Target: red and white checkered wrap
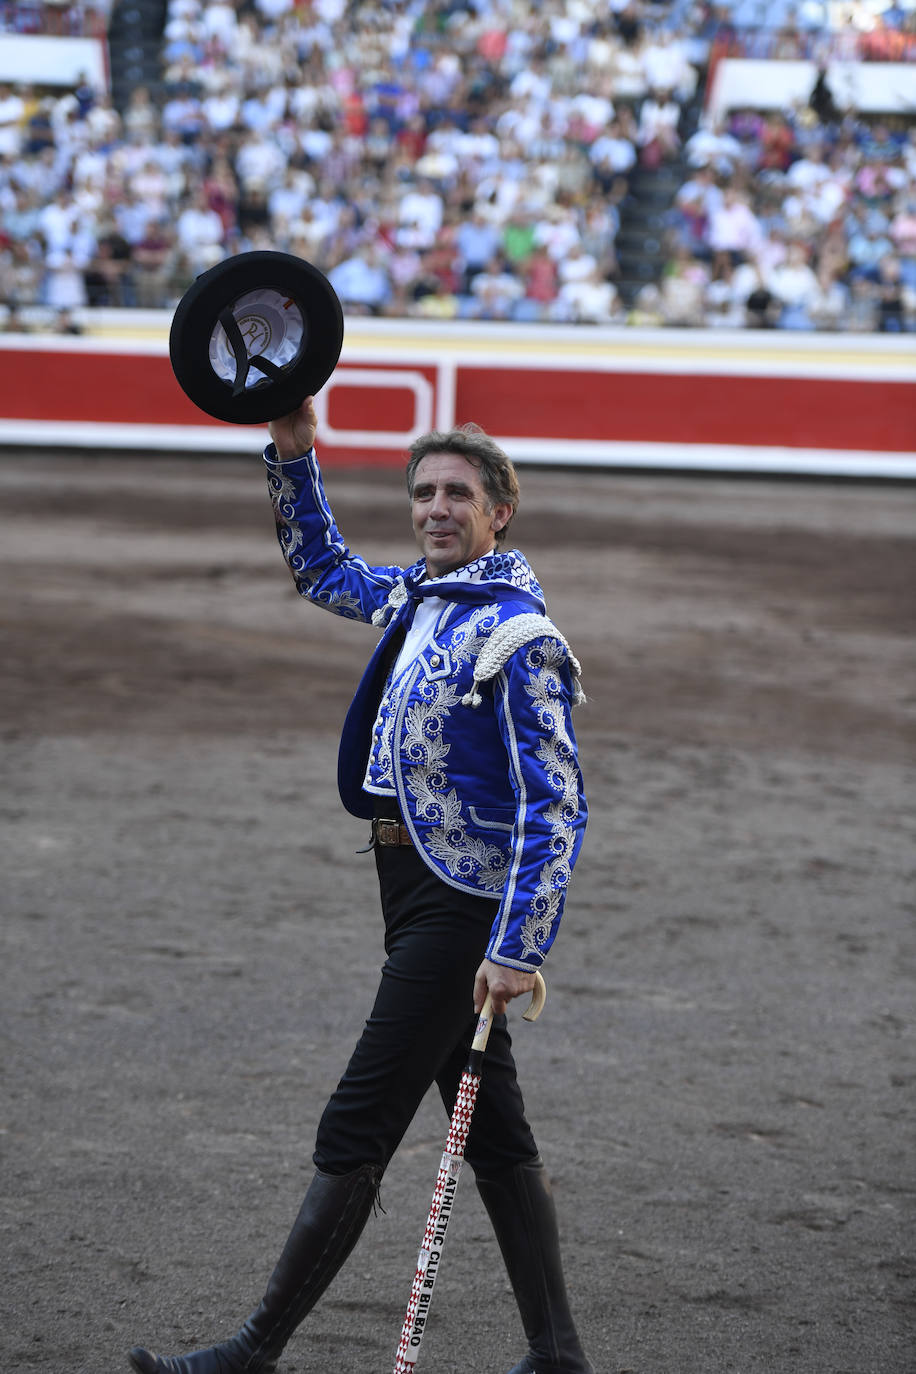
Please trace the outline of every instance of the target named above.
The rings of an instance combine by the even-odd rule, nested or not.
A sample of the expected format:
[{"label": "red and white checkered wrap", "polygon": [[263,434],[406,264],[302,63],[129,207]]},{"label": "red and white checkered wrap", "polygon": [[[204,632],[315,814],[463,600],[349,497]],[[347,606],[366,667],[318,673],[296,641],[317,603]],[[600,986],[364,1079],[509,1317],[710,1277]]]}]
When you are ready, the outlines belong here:
[{"label": "red and white checkered wrap", "polygon": [[459,1157],[463,1157],[481,1079],[479,1075],[475,1075],[465,1072],[460,1082],[444,1153]]},{"label": "red and white checkered wrap", "polygon": [[[397,1352],[394,1374],[413,1374],[427,1317],[420,1314],[421,1300],[425,1313],[428,1309],[444,1242],[448,1219],[441,1225],[443,1203],[450,1180],[456,1185],[464,1154],[468,1134],[480,1084],[480,1076],[465,1071],[460,1082],[445,1149],[437,1178]],[[430,1262],[434,1256],[436,1264],[430,1274]]]}]

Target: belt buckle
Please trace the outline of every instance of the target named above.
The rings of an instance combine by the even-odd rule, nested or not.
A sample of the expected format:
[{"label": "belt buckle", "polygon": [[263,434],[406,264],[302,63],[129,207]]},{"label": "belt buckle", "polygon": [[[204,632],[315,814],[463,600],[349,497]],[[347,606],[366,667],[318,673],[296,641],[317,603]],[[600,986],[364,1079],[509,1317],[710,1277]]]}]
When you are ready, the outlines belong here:
[{"label": "belt buckle", "polygon": [[383,818],[376,818],[376,832],[378,843],[385,847],[397,846],[400,841],[400,825],[399,821]]}]

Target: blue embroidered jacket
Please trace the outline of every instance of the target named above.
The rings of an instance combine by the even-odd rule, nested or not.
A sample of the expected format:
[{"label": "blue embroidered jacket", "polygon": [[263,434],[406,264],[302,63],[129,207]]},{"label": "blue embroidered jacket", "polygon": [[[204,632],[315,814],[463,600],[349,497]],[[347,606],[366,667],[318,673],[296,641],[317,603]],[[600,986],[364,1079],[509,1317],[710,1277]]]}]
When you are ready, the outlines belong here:
[{"label": "blue embroidered jacket", "polygon": [[[463,891],[501,899],[486,953],[495,962],[530,972],[541,964],[557,932],[571,871],[582,842],[587,815],[570,709],[581,696],[578,664],[563,636],[546,616],[542,592],[527,561],[517,550],[493,553],[481,560],[478,582],[444,577],[427,582],[422,559],[411,567],[371,566],[348,550],[338,530],[324,492],[314,451],[294,461],[279,462],[272,444],[264,452],[279,540],[300,595],[338,615],[386,627],[346,715],[339,752],[338,781],[343,804],[354,816],[373,816],[375,794],[393,796],[422,858],[443,881]],[[445,602],[429,642],[406,668],[386,681],[387,648],[401,627],[408,628],[418,602],[429,595]]]}]

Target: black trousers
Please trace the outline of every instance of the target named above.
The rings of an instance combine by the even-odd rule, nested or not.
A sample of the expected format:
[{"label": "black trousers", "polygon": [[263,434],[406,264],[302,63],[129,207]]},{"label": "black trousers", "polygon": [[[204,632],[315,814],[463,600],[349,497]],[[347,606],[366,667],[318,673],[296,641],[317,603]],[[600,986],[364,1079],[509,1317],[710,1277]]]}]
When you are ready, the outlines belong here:
[{"label": "black trousers", "polygon": [[[432,1082],[436,1083],[447,1112],[451,1113],[476,1026],[473,1004],[473,978],[484,955],[498,901],[462,894],[436,878],[413,847],[375,847],[385,932],[386,957],[374,1006],[342,1079],[327,1105],[318,1127],[314,1161],[325,1173],[343,1174],[365,1163],[388,1164]],[[536,1157],[538,1148],[526,1119],[505,1016],[495,1018],[485,1058],[480,1089],[466,1149],[466,1160],[485,1177]]]}]

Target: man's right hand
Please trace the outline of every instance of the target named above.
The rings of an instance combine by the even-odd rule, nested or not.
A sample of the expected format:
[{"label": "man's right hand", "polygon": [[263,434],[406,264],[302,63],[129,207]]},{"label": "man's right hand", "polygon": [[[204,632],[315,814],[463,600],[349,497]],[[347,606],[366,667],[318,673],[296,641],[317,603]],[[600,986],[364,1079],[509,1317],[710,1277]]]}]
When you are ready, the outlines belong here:
[{"label": "man's right hand", "polygon": [[288,461],[304,456],[313,446],[317,428],[317,417],[312,396],[307,396],[298,409],[290,414],[270,422],[268,427],[280,461]]}]

